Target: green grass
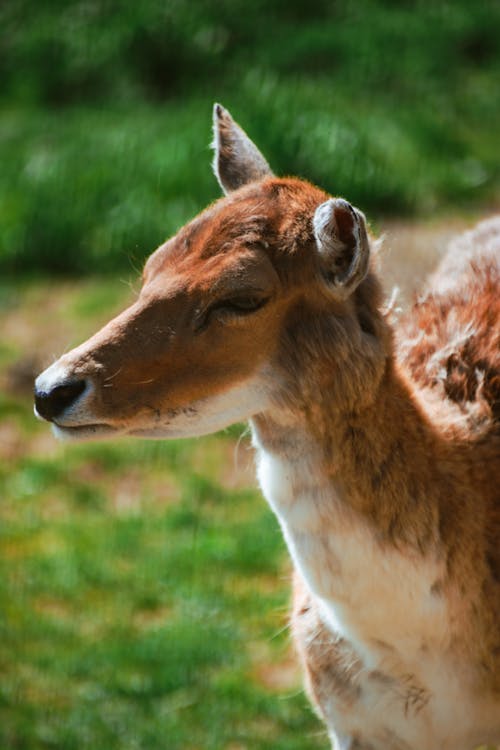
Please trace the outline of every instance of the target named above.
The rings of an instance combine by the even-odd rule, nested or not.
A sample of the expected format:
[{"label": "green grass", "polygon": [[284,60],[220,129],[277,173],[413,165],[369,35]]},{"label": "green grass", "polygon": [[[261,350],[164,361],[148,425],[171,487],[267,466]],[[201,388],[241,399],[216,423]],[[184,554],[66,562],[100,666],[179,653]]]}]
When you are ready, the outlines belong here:
[{"label": "green grass", "polygon": [[[220,193],[210,167],[211,98],[161,110],[141,106],[132,112],[76,110],[61,118],[59,114],[14,110],[5,116],[0,141],[3,168],[0,177],[0,269],[9,272],[44,271],[82,274],[139,268],[147,255]],[[344,95],[332,91],[327,83],[316,82],[313,92],[305,82],[287,87],[276,80],[249,76],[244,88],[250,90],[251,107],[236,101],[233,110],[269,156],[277,174],[296,173],[319,183],[333,193],[345,195],[375,218],[388,214],[421,213],[475,207],[499,194],[496,127],[481,123],[481,139],[477,139],[475,117],[460,119],[458,113],[435,121],[429,112],[389,111],[377,103],[354,102]]]},{"label": "green grass", "polygon": [[3,113],[0,128],[0,272],[88,273],[140,266],[145,255],[219,194],[209,163],[211,104],[216,99],[227,105],[261,147],[278,174],[299,174],[358,204],[373,220],[388,215],[428,214],[498,203],[500,188],[498,142],[500,54],[494,31],[500,22],[499,5],[492,0],[474,5],[466,0],[406,3],[357,2],[309,4],[300,0],[251,4],[230,0],[214,5],[180,0],[171,8],[152,0],[136,3],[124,2],[120,14],[102,0],[88,6],[79,2],[48,5],[25,0],[0,9],[0,24],[9,32],[0,38]]},{"label": "green grass", "polygon": [[[0,601],[0,660],[3,676],[0,691],[0,747],[11,748],[191,748],[217,749],[237,746],[257,748],[312,748],[321,746],[314,734],[319,731],[299,690],[287,688],[281,696],[258,680],[258,668],[286,658],[286,601],[282,543],[275,522],[253,489],[227,491],[212,479],[197,474],[196,446],[188,442],[151,448],[146,444],[107,445],[102,453],[96,446],[59,450],[52,458],[20,456],[2,478]],[[219,441],[231,440],[223,437],[206,442],[205,449],[209,456]],[[132,494],[125,489],[134,479],[139,484]],[[257,665],[251,653],[262,650]],[[155,477],[155,496],[151,490],[151,474]],[[168,489],[161,494],[162,480]]]},{"label": "green grass", "polygon": [[[272,519],[262,507],[255,513],[256,497],[249,493],[228,493],[190,477],[188,499],[178,508],[151,511],[144,499],[142,508],[110,514],[104,507],[112,499],[98,487],[82,495],[83,484],[68,480],[68,471],[87,469],[84,459],[66,455],[55,461],[21,462],[16,478],[3,491],[16,500],[16,519],[3,518],[1,540],[4,551],[0,592],[4,608],[1,626],[2,700],[0,711],[1,747],[54,748],[164,747],[175,748],[221,748],[233,741],[251,741],[251,747],[283,747],[299,728],[303,737],[294,747],[315,747],[307,737],[315,727],[300,695],[271,696],[251,673],[250,649],[262,640],[270,660],[279,659],[285,648],[284,636],[273,638],[284,622],[284,596],[278,585],[269,593],[260,591],[259,576],[265,573],[279,580],[281,543]],[[256,519],[244,525],[240,519],[251,510]],[[12,504],[5,503],[3,514],[13,514]]]},{"label": "green grass", "polygon": [[[83,274],[119,267],[129,270],[141,264],[145,255],[198,210],[210,179],[208,164],[207,134],[196,142],[197,129],[188,123],[193,119],[192,107],[184,113],[176,112],[175,117],[153,111],[104,113],[87,110],[68,113],[64,119],[53,113],[13,111],[5,117],[3,125],[4,167],[1,183],[0,221],[5,230],[0,245],[0,264],[17,272],[35,269],[46,269],[55,272],[74,271]],[[188,183],[194,172],[192,167],[182,179],[190,160],[197,161],[196,151],[202,154],[198,188]]]}]

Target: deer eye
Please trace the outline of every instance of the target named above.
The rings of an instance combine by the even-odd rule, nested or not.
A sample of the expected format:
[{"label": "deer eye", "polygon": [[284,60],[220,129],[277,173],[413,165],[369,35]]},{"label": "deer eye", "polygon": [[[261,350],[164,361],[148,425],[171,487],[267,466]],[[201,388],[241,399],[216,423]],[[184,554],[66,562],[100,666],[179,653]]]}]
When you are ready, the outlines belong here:
[{"label": "deer eye", "polygon": [[267,299],[259,296],[242,296],[220,301],[212,309],[215,311],[227,311],[242,314],[246,314],[254,312],[266,305]]},{"label": "deer eye", "polygon": [[198,322],[196,326],[197,332],[201,332],[207,328],[211,320],[215,318],[221,321],[242,318],[251,314],[262,308],[268,302],[269,298],[261,295],[250,295],[246,296],[239,296],[220,300],[212,305],[203,313],[199,315]]}]

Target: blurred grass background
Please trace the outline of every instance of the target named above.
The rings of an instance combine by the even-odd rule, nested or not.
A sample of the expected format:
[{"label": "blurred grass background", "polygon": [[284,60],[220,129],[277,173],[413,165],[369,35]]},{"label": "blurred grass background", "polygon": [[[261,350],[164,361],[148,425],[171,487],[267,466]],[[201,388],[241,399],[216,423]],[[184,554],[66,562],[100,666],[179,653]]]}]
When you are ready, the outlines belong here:
[{"label": "blurred grass background", "polygon": [[207,0],[145,0],[141,2],[20,0],[0,5],[0,681],[0,750],[185,750],[309,750],[328,747],[325,732],[308,707],[287,638],[289,566],[276,523],[254,486],[251,454],[241,426],[200,441],[59,446],[31,414],[33,373],[94,331],[133,296],[136,274],[148,252],[220,193],[209,166],[211,105],[221,100],[257,142],[278,174],[299,174],[360,205],[377,227],[391,229],[383,273],[409,291],[430,267],[448,234],[499,206],[500,8],[498,2],[361,0],[338,2]]},{"label": "blurred grass background", "polygon": [[207,166],[211,104],[220,99],[248,129],[278,173],[300,174],[349,199],[375,216],[425,214],[492,203],[498,199],[500,180],[498,153],[500,63],[500,5],[494,0],[474,4],[465,0],[407,1],[353,0],[308,2],[304,0],[221,0],[218,4],[201,0],[114,2],[107,0],[57,1],[18,0],[0,5],[1,150],[0,193],[0,272],[39,271],[89,273],[98,261],[100,271],[130,267],[219,193]]}]

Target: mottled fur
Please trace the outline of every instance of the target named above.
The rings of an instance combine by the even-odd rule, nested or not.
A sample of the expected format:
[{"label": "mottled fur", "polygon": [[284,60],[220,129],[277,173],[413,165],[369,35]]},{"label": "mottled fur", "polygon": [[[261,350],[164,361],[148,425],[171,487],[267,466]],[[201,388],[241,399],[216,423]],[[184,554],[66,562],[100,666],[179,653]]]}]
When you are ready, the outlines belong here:
[{"label": "mottled fur", "polygon": [[440,266],[429,282],[428,287],[398,328],[398,356],[419,389],[432,389],[446,405],[451,428],[455,416],[461,431],[465,420],[465,432],[475,433],[500,429],[500,295],[500,217],[483,222],[452,244]]}]

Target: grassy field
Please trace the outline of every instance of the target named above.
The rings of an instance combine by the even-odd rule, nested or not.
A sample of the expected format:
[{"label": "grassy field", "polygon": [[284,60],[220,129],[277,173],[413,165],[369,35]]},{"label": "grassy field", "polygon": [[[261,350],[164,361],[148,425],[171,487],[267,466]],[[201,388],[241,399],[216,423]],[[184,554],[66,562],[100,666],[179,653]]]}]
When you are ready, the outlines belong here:
[{"label": "grassy field", "polygon": [[[255,488],[252,454],[242,425],[210,438],[177,442],[123,442],[66,446],[56,443],[46,425],[36,422],[31,412],[32,375],[60,352],[83,339],[135,294],[128,279],[91,278],[79,282],[18,281],[0,285],[0,323],[3,335],[0,351],[0,628],[0,749],[5,750],[255,750],[318,750],[329,745],[303,694],[299,672],[290,646],[287,625],[290,568],[276,521]],[[389,285],[399,280],[404,298],[433,265],[447,237],[468,222],[458,218],[417,227],[399,222],[389,224],[382,272]]]},{"label": "grassy field", "polygon": [[0,136],[0,272],[78,274],[115,269],[128,270],[219,193],[210,170],[211,104],[217,99],[227,106],[264,151],[276,173],[302,175],[379,217],[440,214],[498,204],[500,197],[500,168],[498,149],[500,50],[495,33],[500,23],[500,5],[492,0],[473,5],[467,0],[403,3],[351,0],[342,3],[270,0],[266,2],[179,0],[171,4],[150,0],[120,2],[120,13],[106,0],[42,3],[20,0],[0,6],[0,74],[2,78]]}]

